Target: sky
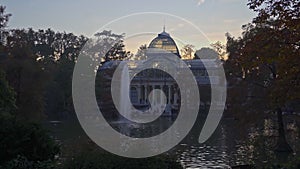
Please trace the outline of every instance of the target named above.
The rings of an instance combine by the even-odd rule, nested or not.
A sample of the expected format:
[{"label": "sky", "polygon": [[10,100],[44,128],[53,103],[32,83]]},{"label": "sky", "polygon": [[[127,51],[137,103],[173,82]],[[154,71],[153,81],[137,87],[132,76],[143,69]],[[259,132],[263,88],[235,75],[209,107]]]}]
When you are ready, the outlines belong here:
[{"label": "sky", "polygon": [[200,48],[214,42],[219,41],[225,43],[226,40],[225,35],[226,31],[235,36],[240,36],[241,32],[241,25],[251,22],[255,14],[247,8],[247,0],[56,0],[0,0],[0,4],[6,6],[7,12],[12,14],[9,24],[9,28],[24,28],[45,29],[50,28],[56,31],[63,31],[75,33],[77,35],[84,35],[90,37],[96,32],[106,29],[110,29],[114,32],[119,33],[125,33],[127,37],[125,41],[129,49],[133,50],[142,44],[148,44],[156,35],[162,31],[164,24],[166,29],[180,46],[187,44],[193,44],[196,48]]}]

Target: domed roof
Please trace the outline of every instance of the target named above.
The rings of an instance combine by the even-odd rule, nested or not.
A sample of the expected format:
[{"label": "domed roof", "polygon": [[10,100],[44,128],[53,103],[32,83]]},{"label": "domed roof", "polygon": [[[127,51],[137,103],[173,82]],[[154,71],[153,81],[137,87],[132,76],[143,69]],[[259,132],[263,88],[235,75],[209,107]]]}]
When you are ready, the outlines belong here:
[{"label": "domed roof", "polygon": [[180,57],[179,51],[177,46],[175,42],[169,34],[170,33],[165,32],[165,28],[164,28],[162,33],[158,34],[158,36],[150,42],[149,48],[156,48],[165,50],[174,54]]}]

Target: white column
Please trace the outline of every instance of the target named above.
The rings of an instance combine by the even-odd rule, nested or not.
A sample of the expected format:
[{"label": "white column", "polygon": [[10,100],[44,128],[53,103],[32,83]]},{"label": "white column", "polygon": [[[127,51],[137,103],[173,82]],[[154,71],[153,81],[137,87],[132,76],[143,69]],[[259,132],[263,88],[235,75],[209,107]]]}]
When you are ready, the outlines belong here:
[{"label": "white column", "polygon": [[154,88],[155,90],[155,85],[152,85],[152,91],[153,93],[152,101],[155,105],[155,101],[156,97],[155,92],[153,92]]},{"label": "white column", "polygon": [[[163,100],[163,92],[161,92],[160,97],[160,104],[162,104]],[[161,90],[163,91],[163,85],[160,85]]]},{"label": "white column", "polygon": [[146,85],[144,85],[144,90],[145,88],[144,93],[144,98],[146,104],[147,102],[146,103],[148,95],[147,89],[149,87]]},{"label": "white column", "polygon": [[168,104],[171,104],[171,85],[168,85]]},{"label": "white column", "polygon": [[138,104],[140,104],[141,98],[141,85],[139,83],[137,87],[138,99]]},{"label": "white column", "polygon": [[177,105],[177,92],[178,91],[174,90],[174,97],[173,104],[176,105]]}]

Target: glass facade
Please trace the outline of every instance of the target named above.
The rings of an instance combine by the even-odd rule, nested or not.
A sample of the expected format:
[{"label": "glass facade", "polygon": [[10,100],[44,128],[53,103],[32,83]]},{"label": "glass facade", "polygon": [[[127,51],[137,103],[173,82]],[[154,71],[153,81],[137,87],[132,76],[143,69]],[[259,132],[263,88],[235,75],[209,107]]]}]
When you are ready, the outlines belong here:
[{"label": "glass facade", "polygon": [[170,36],[169,34],[164,31],[162,33],[158,34],[158,37],[157,37],[151,41],[150,46],[149,44],[149,48],[156,48],[165,50],[170,52],[178,56],[179,58],[180,56],[179,51],[175,42]]}]

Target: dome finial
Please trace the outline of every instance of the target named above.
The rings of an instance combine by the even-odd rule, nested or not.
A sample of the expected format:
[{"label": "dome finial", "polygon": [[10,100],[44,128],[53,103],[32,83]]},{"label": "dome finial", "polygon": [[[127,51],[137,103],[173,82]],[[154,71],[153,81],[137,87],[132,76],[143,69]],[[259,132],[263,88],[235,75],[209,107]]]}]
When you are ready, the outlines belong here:
[{"label": "dome finial", "polygon": [[163,32],[165,32],[165,19],[164,19]]}]

